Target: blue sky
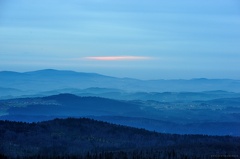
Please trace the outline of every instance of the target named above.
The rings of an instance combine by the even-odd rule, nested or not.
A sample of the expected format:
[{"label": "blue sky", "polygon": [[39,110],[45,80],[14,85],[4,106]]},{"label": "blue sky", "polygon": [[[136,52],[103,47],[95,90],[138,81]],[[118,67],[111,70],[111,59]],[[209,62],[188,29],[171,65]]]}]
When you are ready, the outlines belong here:
[{"label": "blue sky", "polygon": [[[240,0],[234,0],[132,0],[43,0],[39,1],[27,0],[0,0],[0,70],[9,70],[21,72],[49,68],[78,71],[81,72],[93,72],[120,77],[128,77],[144,79],[184,79],[205,77],[206,78],[227,78],[240,79]],[[114,60],[102,60],[106,57]]]}]

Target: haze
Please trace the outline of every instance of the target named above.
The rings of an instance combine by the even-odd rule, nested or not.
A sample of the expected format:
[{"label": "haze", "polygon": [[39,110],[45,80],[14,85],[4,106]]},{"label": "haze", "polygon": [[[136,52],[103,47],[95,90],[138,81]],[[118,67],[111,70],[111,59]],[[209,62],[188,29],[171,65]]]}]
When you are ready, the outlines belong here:
[{"label": "haze", "polygon": [[54,69],[71,70],[82,72],[94,72],[117,77],[127,77],[143,79],[157,79],[202,78],[225,78],[240,79],[239,69],[240,65],[240,2],[237,0],[197,0],[199,1],[185,0],[180,1],[176,0],[163,1],[151,0],[147,1],[143,0],[83,0],[79,1],[75,0],[66,1],[62,0],[43,0],[39,1],[25,0],[0,0],[0,71],[7,70],[22,72],[50,68]]}]

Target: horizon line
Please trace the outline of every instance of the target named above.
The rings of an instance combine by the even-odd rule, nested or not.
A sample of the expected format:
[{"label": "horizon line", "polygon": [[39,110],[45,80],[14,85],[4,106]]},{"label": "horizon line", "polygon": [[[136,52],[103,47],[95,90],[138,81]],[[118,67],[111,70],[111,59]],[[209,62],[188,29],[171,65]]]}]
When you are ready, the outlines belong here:
[{"label": "horizon line", "polygon": [[116,78],[125,79],[132,79],[144,81],[149,81],[166,80],[198,80],[200,79],[205,80],[203,79],[208,80],[240,80],[240,79],[226,78],[211,78],[201,77],[185,78],[166,78],[168,79],[164,78],[150,79],[143,79],[132,77],[117,77],[112,75],[108,75],[100,73],[94,72],[82,72],[73,70],[65,69],[67,70],[63,69],[55,69],[47,68],[45,69],[40,69],[28,71],[18,71],[4,70],[0,70],[0,73],[4,72],[19,73],[24,73],[22,74],[26,73],[42,71],[57,71],[62,72],[60,71],[71,72],[79,73],[94,74],[101,75],[103,76]]}]

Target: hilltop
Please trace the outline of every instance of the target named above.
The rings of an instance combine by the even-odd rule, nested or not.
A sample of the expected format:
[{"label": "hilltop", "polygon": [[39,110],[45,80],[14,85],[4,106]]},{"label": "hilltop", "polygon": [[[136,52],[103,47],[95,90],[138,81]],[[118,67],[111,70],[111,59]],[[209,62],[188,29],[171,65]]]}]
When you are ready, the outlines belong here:
[{"label": "hilltop", "polygon": [[147,131],[143,129],[139,129],[107,123],[85,118],[76,119],[72,118],[66,119],[59,119],[31,124],[19,122],[0,121],[0,156],[19,157],[48,158],[49,157],[54,158],[58,157],[77,156],[78,158],[90,156],[97,158],[104,156],[111,159],[116,157],[121,158],[130,158],[134,157],[141,158],[165,158],[181,158],[204,157],[208,158],[212,155],[219,155],[230,154],[239,155],[240,139],[239,137],[231,137],[227,136],[221,137],[217,136],[195,135],[181,135],[165,134]]},{"label": "hilltop", "polygon": [[[184,79],[169,80],[165,80],[161,79],[157,80],[141,80],[129,78],[119,78],[102,75],[94,73],[88,73],[69,71],[48,69],[44,70],[20,73],[19,72],[1,71],[0,74],[1,80],[0,87],[5,88],[17,89],[18,90],[23,91],[23,95],[29,94],[33,95],[45,91],[50,91],[54,90],[70,88],[79,89],[85,89],[93,87],[105,88],[112,89],[117,89],[134,92],[138,91],[151,92],[175,92],[190,91],[194,92],[205,91],[220,90],[234,92],[240,92],[240,80],[222,79],[204,79],[206,78],[183,80]],[[8,93],[7,95],[13,95]]]}]

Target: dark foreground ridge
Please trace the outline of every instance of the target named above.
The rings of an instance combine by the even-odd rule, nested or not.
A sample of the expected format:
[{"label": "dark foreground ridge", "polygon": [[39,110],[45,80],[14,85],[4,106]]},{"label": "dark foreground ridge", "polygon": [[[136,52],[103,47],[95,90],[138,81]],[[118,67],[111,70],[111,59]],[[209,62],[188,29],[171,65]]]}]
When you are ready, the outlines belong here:
[{"label": "dark foreground ridge", "polygon": [[148,130],[134,128],[107,123],[85,118],[76,119],[74,118],[68,118],[66,119],[56,119],[48,121],[35,123],[14,122],[6,121],[0,121],[0,158],[84,158],[92,159],[99,158],[105,159],[120,158],[161,158],[168,159],[182,158],[186,159],[191,158],[218,158],[222,157],[237,158],[240,156],[240,137],[222,136],[192,135],[185,135],[165,134],[147,131]]}]

